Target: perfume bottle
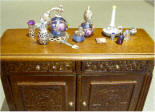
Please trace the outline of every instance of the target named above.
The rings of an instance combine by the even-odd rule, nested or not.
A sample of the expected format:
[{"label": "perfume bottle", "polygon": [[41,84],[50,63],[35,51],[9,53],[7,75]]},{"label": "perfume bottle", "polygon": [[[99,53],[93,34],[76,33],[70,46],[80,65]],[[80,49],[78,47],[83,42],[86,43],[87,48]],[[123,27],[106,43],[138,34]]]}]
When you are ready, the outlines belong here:
[{"label": "perfume bottle", "polygon": [[29,33],[29,37],[33,37],[34,39],[35,35],[34,32],[35,34],[35,21],[34,20],[30,20],[26,23],[28,24]]},{"label": "perfume bottle", "polygon": [[39,28],[38,36],[37,41],[40,45],[44,45],[48,44],[49,39],[49,35],[47,29],[47,27],[48,21],[44,20],[45,19],[41,17],[40,22],[39,24],[36,24],[36,27]]},{"label": "perfume bottle", "polygon": [[113,41],[115,37],[115,33],[112,33],[111,36],[110,40],[111,39]]},{"label": "perfume bottle", "polygon": [[39,31],[38,34],[37,42],[41,45],[47,45],[49,40],[49,34],[46,32],[42,33],[44,32]]},{"label": "perfume bottle", "polygon": [[116,42],[117,44],[121,45],[122,44],[124,39],[124,35],[121,33],[119,37]]},{"label": "perfume bottle", "polygon": [[123,32],[124,36],[124,40],[127,41],[130,39],[130,31],[129,30],[125,30],[124,34]]},{"label": "perfume bottle", "polygon": [[84,36],[85,34],[82,27],[79,27],[79,29],[75,31],[74,35],[73,36],[73,41],[78,42],[82,42],[83,41],[85,37]]},{"label": "perfume bottle", "polygon": [[51,33],[54,37],[59,37],[63,35],[64,33],[68,28],[68,24],[66,20],[62,17],[62,13],[64,12],[63,6],[61,4],[60,6],[52,8],[51,11],[54,11],[55,15],[56,16],[52,18],[49,25],[49,29]]},{"label": "perfume bottle", "polygon": [[94,30],[93,24],[91,23],[92,15],[93,15],[92,10],[91,12],[89,5],[87,9],[84,13],[84,18],[85,22],[83,23],[81,23],[81,27],[82,27],[85,33],[84,37],[85,35],[85,37],[89,37],[93,34]]}]

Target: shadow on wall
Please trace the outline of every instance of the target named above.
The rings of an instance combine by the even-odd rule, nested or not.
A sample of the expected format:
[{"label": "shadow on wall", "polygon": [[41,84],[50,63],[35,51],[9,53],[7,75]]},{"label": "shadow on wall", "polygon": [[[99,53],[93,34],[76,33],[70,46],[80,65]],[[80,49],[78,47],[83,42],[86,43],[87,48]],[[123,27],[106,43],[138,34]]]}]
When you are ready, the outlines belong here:
[{"label": "shadow on wall", "polygon": [[143,0],[148,3],[154,7],[155,0]]},{"label": "shadow on wall", "polygon": [[9,110],[8,103],[7,105],[6,99],[4,99],[1,110],[0,111],[9,111]]}]

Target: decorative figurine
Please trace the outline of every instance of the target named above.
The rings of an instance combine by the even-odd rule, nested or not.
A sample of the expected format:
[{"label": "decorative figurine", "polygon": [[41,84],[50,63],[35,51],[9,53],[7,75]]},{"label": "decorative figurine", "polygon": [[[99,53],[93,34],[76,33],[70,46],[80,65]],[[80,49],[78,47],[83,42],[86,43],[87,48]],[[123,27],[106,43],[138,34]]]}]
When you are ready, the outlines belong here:
[{"label": "decorative figurine", "polygon": [[84,39],[84,34],[85,34],[82,27],[79,27],[79,29],[75,31],[74,35],[73,36],[73,40],[76,42],[82,42]]},{"label": "decorative figurine", "polygon": [[115,33],[116,37],[117,36],[122,32],[122,28],[119,27],[121,26],[117,27],[115,25],[115,18],[116,10],[116,6],[115,5],[111,8],[113,8],[112,12],[112,16],[110,26],[106,28],[103,28],[103,34],[106,36],[110,37],[112,33]]},{"label": "decorative figurine", "polygon": [[132,27],[130,31],[131,36],[132,35],[135,35],[137,31],[137,29],[133,27]]},{"label": "decorative figurine", "polygon": [[68,29],[68,25],[67,21],[63,18],[61,17],[63,16],[61,16],[64,11],[62,7],[64,6],[60,5],[59,7],[55,7],[50,10],[53,11],[54,11],[55,15],[55,17],[51,19],[49,27],[49,29],[52,35],[57,38],[58,37],[62,36],[64,33],[62,32],[64,32]]},{"label": "decorative figurine", "polygon": [[34,32],[35,34],[35,21],[34,20],[30,20],[26,23],[28,24],[29,33],[29,37],[33,37],[34,38],[35,37]]},{"label": "decorative figurine", "polygon": [[119,36],[119,37],[116,42],[117,44],[121,45],[122,44],[124,39],[124,35],[121,33]]},{"label": "decorative figurine", "polygon": [[46,27],[47,27],[48,22],[43,19],[43,17],[41,17],[40,22],[39,24],[36,24],[36,27],[39,28],[38,37],[38,39],[37,40],[39,44],[44,45],[48,44],[49,36],[48,32]]},{"label": "decorative figurine", "polygon": [[83,29],[85,33],[84,37],[85,36],[86,37],[90,37],[94,31],[93,24],[91,22],[92,16],[93,14],[91,10],[90,11],[90,7],[89,5],[87,9],[84,13],[84,18],[85,22],[81,24],[81,26]]},{"label": "decorative figurine", "polygon": [[125,30],[124,34],[123,32],[124,36],[124,40],[127,41],[130,39],[130,31],[129,30]]}]

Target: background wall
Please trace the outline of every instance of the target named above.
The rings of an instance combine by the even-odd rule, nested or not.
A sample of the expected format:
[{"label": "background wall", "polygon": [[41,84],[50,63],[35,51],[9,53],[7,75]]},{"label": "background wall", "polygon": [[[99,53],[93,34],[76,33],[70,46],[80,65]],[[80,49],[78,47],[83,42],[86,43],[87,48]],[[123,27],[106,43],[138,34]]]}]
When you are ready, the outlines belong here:
[{"label": "background wall", "polygon": [[[30,19],[34,19],[37,23],[38,22],[41,14],[55,6],[61,4],[64,6],[65,14],[64,12],[64,17],[68,22],[70,25],[70,27],[78,27],[79,25],[83,20],[82,16],[84,11],[87,7],[89,4],[94,14],[93,16],[93,20],[95,27],[102,27],[100,28],[107,27],[110,23],[112,5],[117,5],[116,20],[116,25],[121,25],[124,27],[136,27],[143,28],[148,32],[151,37],[154,37],[154,8],[152,0],[140,0],[0,0],[0,11],[1,9],[0,16],[0,37],[6,29],[15,28],[23,28],[27,27],[27,26],[26,22]],[[155,79],[153,76],[153,79],[146,102],[144,108],[144,110],[155,110],[155,108],[153,105],[154,101],[155,102],[154,98],[155,84]],[[4,95],[1,83],[1,80],[0,83],[0,108],[6,105],[5,103],[3,104],[4,99]],[[2,110],[6,110],[6,107],[5,109]]]}]

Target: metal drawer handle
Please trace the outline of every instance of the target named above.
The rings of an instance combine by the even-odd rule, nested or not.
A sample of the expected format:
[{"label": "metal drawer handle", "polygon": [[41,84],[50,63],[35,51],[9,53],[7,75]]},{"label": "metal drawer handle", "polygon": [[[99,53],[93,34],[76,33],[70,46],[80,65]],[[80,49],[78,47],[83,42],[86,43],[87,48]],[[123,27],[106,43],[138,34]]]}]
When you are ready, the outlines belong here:
[{"label": "metal drawer handle", "polygon": [[119,69],[120,68],[119,65],[116,65],[116,69]]},{"label": "metal drawer handle", "polygon": [[66,64],[66,67],[70,67],[70,64]]},{"label": "metal drawer handle", "polygon": [[87,106],[87,104],[84,100],[82,104],[84,105],[82,106]]},{"label": "metal drawer handle", "polygon": [[53,69],[56,69],[56,66],[53,66]]},{"label": "metal drawer handle", "polygon": [[69,106],[73,107],[71,106],[73,106],[73,102],[69,102]]},{"label": "metal drawer handle", "polygon": [[36,70],[40,70],[40,65],[36,65]]}]

